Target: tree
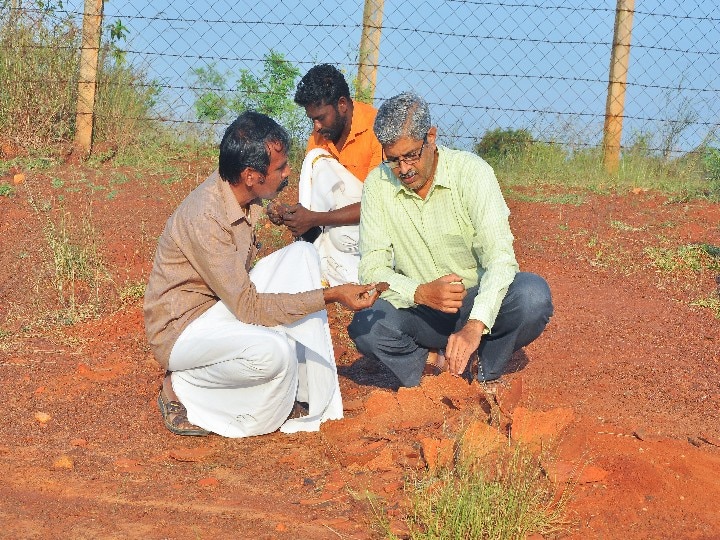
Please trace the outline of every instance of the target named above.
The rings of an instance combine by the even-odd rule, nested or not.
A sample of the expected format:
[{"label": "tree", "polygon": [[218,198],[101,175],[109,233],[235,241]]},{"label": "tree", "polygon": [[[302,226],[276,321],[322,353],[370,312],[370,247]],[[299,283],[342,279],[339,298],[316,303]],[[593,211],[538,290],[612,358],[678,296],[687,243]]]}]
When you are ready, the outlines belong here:
[{"label": "tree", "polygon": [[196,100],[194,104],[195,111],[198,119],[204,122],[218,122],[228,115],[228,100],[225,96],[223,90],[226,84],[225,76],[218,71],[214,62],[206,68],[195,68],[191,70],[195,80],[193,91],[196,93]]},{"label": "tree", "polygon": [[287,129],[293,139],[301,139],[307,130],[305,116],[292,99],[297,78],[300,76],[300,70],[284,57],[282,53],[271,50],[263,59],[263,70],[258,76],[247,69],[240,69],[236,90],[232,92],[227,91],[227,77],[219,72],[214,63],[205,68],[196,68],[191,71],[196,80],[195,91],[197,97],[194,105],[198,120],[216,122],[230,120],[229,116],[239,114],[246,110],[254,110],[272,117]]}]

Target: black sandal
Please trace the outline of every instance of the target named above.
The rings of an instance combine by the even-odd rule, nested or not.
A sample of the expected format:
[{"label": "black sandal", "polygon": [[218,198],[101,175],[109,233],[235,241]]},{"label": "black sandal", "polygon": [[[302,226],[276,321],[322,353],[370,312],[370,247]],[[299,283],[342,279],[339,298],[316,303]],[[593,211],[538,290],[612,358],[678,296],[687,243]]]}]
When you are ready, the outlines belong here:
[{"label": "black sandal", "polygon": [[206,436],[211,433],[189,422],[186,409],[184,405],[178,401],[169,400],[161,387],[157,402],[166,427],[168,430],[177,435],[188,436]]}]

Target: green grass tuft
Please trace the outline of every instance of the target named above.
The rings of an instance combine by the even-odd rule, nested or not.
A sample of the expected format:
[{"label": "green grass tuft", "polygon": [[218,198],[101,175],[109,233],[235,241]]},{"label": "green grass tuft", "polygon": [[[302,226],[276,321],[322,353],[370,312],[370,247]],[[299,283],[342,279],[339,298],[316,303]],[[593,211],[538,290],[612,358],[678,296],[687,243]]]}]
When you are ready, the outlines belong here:
[{"label": "green grass tuft", "polygon": [[[408,483],[406,489],[410,495],[412,508],[406,519],[412,540],[432,540],[483,539],[502,540],[521,539],[535,532],[544,536],[561,533],[567,529],[568,523],[565,517],[570,490],[566,490],[557,497],[555,487],[545,475],[539,457],[520,445],[502,451],[494,463],[485,463],[485,472],[475,463],[458,463],[450,468],[440,469]],[[386,523],[386,535],[390,538],[398,538],[388,530]]]},{"label": "green grass tuft", "polygon": [[710,271],[720,271],[720,247],[704,243],[702,244],[691,244],[680,246],[675,249],[671,248],[649,247],[644,250],[645,254],[650,258],[653,265],[660,270],[668,273],[688,270],[693,272]]}]

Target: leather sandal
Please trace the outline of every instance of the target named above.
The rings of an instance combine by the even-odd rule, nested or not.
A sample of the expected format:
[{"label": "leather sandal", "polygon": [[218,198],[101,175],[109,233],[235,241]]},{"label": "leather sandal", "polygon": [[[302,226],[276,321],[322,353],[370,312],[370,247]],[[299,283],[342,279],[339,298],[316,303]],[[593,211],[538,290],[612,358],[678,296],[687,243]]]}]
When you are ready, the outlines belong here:
[{"label": "leather sandal", "polygon": [[165,425],[168,430],[177,435],[186,436],[208,436],[210,432],[195,425],[189,422],[187,415],[187,411],[184,405],[178,401],[170,400],[161,388],[159,393],[157,402]]}]

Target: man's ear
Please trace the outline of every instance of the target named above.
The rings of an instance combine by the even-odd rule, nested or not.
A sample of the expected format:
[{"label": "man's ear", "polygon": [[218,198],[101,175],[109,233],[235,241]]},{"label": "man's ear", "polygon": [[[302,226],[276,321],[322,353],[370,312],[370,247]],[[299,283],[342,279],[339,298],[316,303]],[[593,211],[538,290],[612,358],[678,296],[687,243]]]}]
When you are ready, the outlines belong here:
[{"label": "man's ear", "polygon": [[428,130],[427,135],[427,139],[428,143],[433,144],[435,144],[437,135],[437,126],[433,126]]},{"label": "man's ear", "polygon": [[338,100],[337,104],[337,108],[338,110],[341,114],[345,114],[348,110],[348,106],[349,104],[348,100],[345,96],[341,96]]},{"label": "man's ear", "polygon": [[254,169],[250,167],[246,167],[240,174],[240,182],[248,188],[252,188],[256,183],[263,183],[265,182],[258,182],[263,179],[263,175],[262,175]]}]

